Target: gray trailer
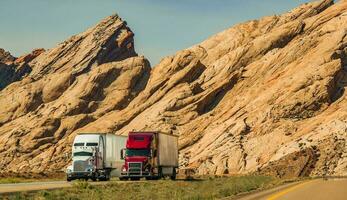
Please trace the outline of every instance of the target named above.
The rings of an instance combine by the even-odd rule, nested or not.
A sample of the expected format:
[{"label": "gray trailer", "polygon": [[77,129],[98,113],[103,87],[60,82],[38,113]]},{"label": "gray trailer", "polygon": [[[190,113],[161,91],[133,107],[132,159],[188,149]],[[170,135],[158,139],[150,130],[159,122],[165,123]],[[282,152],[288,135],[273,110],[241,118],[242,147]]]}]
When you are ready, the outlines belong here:
[{"label": "gray trailer", "polygon": [[67,182],[76,179],[84,179],[86,180],[91,179],[94,181],[98,180],[103,181],[109,180],[111,176],[120,176],[120,172],[122,164],[123,163],[120,157],[120,153],[121,149],[125,148],[125,145],[127,137],[125,136],[120,136],[112,134],[98,133],[81,133],[76,136],[73,143],[72,150],[72,165],[68,167],[67,172]]},{"label": "gray trailer", "polygon": [[158,142],[157,146],[158,150],[157,155],[158,153],[158,166],[160,166],[162,175],[164,176],[166,175],[170,176],[177,171],[175,169],[179,167],[178,158],[178,137],[176,136],[158,132],[157,134]]}]

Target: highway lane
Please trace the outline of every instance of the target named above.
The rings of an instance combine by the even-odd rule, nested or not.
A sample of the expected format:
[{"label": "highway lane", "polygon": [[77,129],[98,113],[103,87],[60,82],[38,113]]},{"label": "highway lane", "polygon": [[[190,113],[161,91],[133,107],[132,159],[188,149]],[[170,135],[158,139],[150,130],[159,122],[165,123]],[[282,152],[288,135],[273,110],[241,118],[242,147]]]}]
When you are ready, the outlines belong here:
[{"label": "highway lane", "polygon": [[297,183],[293,183],[279,187],[269,190],[260,192],[246,196],[238,199],[243,200],[312,200],[310,199],[317,200],[347,200],[347,179],[332,178],[327,180],[319,179],[306,181]]},{"label": "highway lane", "polygon": [[[37,191],[40,190],[47,190],[63,188],[70,187],[73,185],[73,182],[61,181],[52,181],[48,182],[39,182],[21,183],[1,184],[0,185],[0,194],[12,193],[17,192]],[[88,182],[89,184],[94,185],[99,185],[116,182],[119,183],[126,183],[128,182],[120,181],[110,181],[106,182]]]},{"label": "highway lane", "polygon": [[17,192],[26,191],[44,190],[51,189],[63,188],[67,187],[71,187],[72,185],[71,183],[64,181],[53,181],[49,182],[39,182],[21,183],[1,184],[0,185],[0,194]]}]

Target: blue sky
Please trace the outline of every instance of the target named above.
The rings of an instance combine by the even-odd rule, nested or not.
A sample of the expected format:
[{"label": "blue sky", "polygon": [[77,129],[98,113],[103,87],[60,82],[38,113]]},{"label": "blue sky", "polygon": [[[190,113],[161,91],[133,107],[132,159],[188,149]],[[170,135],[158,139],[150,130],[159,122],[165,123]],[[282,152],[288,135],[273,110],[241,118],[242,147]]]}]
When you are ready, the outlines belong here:
[{"label": "blue sky", "polygon": [[128,24],[135,34],[135,46],[138,53],[146,56],[154,66],[162,57],[173,54],[177,51],[191,46],[200,42],[212,35],[221,31],[235,24],[264,16],[278,14],[288,11],[297,6],[311,0],[97,0],[0,0],[0,48],[4,48],[16,56],[29,52],[34,48],[51,48],[72,35],[83,31],[95,24],[103,18],[117,12]]}]

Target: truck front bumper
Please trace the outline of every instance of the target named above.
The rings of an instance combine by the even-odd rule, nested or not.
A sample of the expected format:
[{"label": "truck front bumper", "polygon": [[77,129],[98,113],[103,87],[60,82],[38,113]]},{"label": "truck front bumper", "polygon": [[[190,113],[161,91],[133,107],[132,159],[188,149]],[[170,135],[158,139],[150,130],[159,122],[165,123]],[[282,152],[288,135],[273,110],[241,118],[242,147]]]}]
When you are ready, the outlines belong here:
[{"label": "truck front bumper", "polygon": [[80,179],[87,178],[91,178],[95,177],[94,173],[92,172],[72,172],[67,174],[67,178],[72,179]]},{"label": "truck front bumper", "polygon": [[153,175],[149,172],[143,171],[138,171],[134,172],[130,171],[131,172],[127,171],[123,171],[122,173],[121,171],[121,177],[126,178],[135,178],[146,177],[150,177]]}]

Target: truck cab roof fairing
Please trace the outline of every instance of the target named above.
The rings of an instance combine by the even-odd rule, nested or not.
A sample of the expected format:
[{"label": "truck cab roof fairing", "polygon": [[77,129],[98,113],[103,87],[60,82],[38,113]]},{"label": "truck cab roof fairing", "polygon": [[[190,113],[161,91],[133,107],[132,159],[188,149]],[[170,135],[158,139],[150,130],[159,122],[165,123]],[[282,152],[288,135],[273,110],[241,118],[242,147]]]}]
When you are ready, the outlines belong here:
[{"label": "truck cab roof fairing", "polygon": [[100,134],[81,134],[80,136],[80,134],[76,136],[74,140],[74,143],[85,143],[89,142],[88,143],[92,142],[95,143],[99,143],[100,138]]},{"label": "truck cab roof fairing", "polygon": [[151,144],[151,142],[153,138],[154,133],[147,132],[141,133],[143,132],[130,132],[128,138],[126,145],[127,148],[130,149],[142,149],[149,148]]}]

